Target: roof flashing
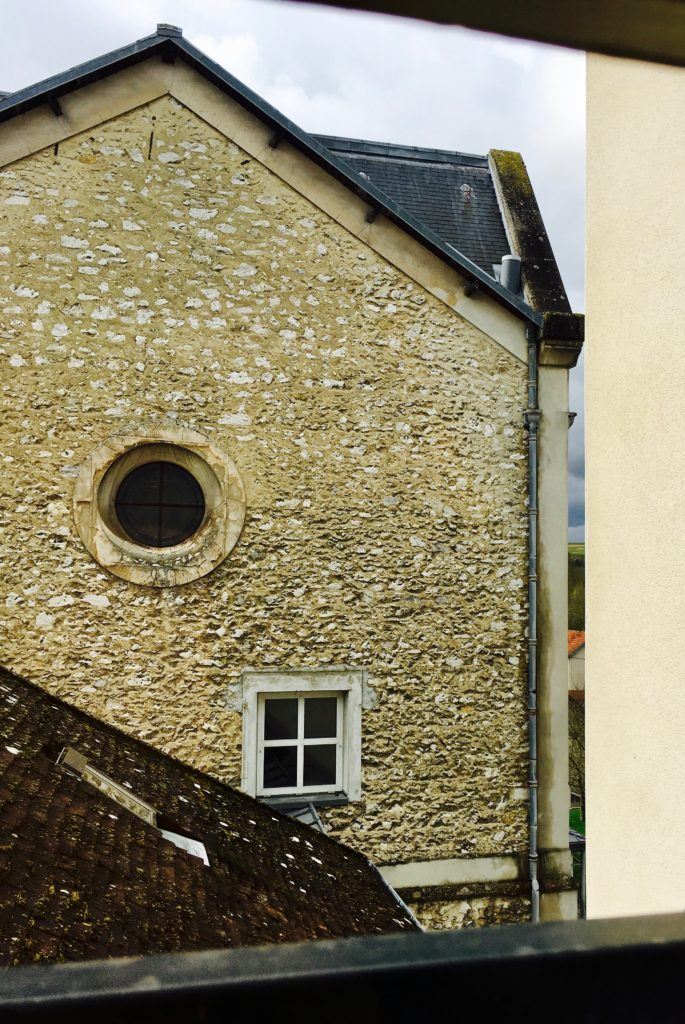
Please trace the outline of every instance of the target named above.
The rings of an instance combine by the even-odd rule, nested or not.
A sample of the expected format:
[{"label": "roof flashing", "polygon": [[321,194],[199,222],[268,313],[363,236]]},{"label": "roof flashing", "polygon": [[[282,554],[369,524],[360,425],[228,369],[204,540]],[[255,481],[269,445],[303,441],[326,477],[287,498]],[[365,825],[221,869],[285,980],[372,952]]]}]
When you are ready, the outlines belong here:
[{"label": "roof flashing", "polygon": [[157,23],[156,35],[168,37],[182,37],[184,31],[180,27],[165,23]]},{"label": "roof flashing", "polygon": [[156,827],[157,811],[149,804],[130,790],[126,783],[120,784],[94,768],[80,752],[70,747],[63,749],[58,758],[57,763],[81,778],[114,802],[147,823]]}]

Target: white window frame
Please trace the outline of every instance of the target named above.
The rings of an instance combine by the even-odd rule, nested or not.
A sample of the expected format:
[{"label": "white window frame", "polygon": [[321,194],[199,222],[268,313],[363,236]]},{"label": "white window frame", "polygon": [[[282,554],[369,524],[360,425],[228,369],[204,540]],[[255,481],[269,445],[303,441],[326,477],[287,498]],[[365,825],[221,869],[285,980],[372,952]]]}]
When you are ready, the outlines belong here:
[{"label": "white window frame", "polygon": [[[323,793],[339,793],[343,791],[344,737],[344,716],[345,694],[333,691],[314,691],[308,690],[279,693],[259,693],[257,708],[257,756],[258,760],[257,785],[257,796],[265,797],[296,794]],[[297,784],[293,787],[264,787],[261,770],[266,750],[279,747],[295,747],[297,751]],[[297,725],[297,737],[289,739],[277,739],[267,740],[264,735],[266,702],[270,700],[288,700],[296,698],[298,702]],[[336,746],[335,783],[305,786],[303,781],[304,751],[306,747],[317,745]],[[336,701],[336,729],[335,736],[311,738],[305,738],[304,731],[305,701],[333,697]]]},{"label": "white window frame", "polygon": [[[245,669],[241,675],[243,728],[242,789],[250,795],[265,799],[299,795],[310,798],[339,796],[351,801],[361,798],[361,729],[362,691],[365,675],[362,669],[332,669],[270,670]],[[305,697],[314,695],[339,697],[338,710],[337,765],[335,786],[303,786],[264,790],[261,784],[264,746],[263,731],[264,700],[270,697]],[[312,743],[322,743],[322,739],[303,740],[267,741],[267,745],[280,743],[285,746]],[[302,702],[297,717],[303,713]],[[298,736],[304,732],[299,724]]]}]

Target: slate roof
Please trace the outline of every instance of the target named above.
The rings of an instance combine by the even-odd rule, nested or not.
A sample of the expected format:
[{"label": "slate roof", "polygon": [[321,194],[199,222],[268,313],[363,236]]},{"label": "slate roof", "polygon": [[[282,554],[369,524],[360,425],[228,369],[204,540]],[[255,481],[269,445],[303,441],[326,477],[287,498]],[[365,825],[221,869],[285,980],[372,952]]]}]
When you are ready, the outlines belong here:
[{"label": "slate roof", "polygon": [[[367,859],[325,835],[287,817],[75,709],[7,671],[0,669],[0,965],[194,950],[412,930],[417,927]],[[74,748],[96,769],[158,810],[160,826],[204,842],[210,866],[164,839],[159,829],[127,810],[78,775],[55,763],[64,747]]]},{"label": "slate roof", "polygon": [[568,657],[570,657],[583,647],[585,644],[585,631],[574,631],[568,630]]},{"label": "slate roof", "polygon": [[415,219],[422,222],[447,243],[457,249],[493,278],[493,264],[500,264],[502,257],[511,252],[486,156],[328,136],[316,135],[316,140],[360,173]]}]

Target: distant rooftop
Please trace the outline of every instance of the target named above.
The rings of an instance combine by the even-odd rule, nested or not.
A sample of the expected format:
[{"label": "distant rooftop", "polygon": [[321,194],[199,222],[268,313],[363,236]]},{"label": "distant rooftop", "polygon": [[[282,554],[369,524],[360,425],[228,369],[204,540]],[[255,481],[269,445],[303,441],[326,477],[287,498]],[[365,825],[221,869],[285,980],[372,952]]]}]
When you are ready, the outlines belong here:
[{"label": "distant rooftop", "polygon": [[570,657],[583,647],[585,644],[585,631],[574,631],[568,630],[568,656]]}]

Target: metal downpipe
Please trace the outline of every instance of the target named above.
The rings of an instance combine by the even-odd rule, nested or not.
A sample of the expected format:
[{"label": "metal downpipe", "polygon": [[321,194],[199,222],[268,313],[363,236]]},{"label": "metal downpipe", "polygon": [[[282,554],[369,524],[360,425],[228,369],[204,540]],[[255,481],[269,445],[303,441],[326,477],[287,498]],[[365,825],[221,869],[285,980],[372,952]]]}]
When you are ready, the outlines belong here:
[{"label": "metal downpipe", "polygon": [[528,406],[524,415],[524,420],[528,436],[528,682],[529,812],[529,871],[531,891],[531,920],[538,923],[540,919],[540,891],[538,875],[538,844],[537,711],[537,649],[538,645],[537,626],[537,584],[538,508],[537,478],[538,474],[538,430],[541,416],[538,399],[538,360],[536,331],[528,327]]}]

